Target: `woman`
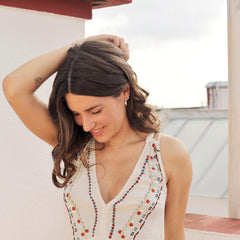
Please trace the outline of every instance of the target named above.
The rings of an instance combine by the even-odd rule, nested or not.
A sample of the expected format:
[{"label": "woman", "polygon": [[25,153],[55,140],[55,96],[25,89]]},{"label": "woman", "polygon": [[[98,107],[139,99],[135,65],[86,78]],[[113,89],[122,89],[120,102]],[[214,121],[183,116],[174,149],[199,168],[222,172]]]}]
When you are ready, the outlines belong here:
[{"label": "woman", "polygon": [[[87,239],[104,240],[108,239],[171,240],[184,240],[184,218],[192,175],[191,165],[188,152],[183,144],[178,140],[159,132],[159,123],[152,110],[145,102],[148,93],[138,86],[136,76],[126,61],[129,55],[127,43],[121,38],[111,35],[100,35],[77,41],[74,43],[38,57],[26,63],[8,75],[3,82],[3,88],[6,98],[24,124],[37,136],[54,147],[53,151],[54,167],[52,176],[54,184],[58,187],[64,187],[64,199],[71,221],[74,239]],[[53,86],[48,108],[35,97],[34,93],[46,79],[58,70]]]}]

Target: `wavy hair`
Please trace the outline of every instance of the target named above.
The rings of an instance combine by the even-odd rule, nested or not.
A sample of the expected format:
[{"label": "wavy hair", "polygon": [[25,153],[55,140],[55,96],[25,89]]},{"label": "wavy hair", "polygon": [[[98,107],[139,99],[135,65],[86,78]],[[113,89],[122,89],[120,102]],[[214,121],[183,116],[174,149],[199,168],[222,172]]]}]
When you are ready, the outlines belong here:
[{"label": "wavy hair", "polygon": [[[90,133],[83,130],[82,126],[77,125],[70,110],[68,109],[65,97],[66,93],[71,93],[80,95],[97,96],[111,96],[118,97],[128,84],[130,88],[130,94],[126,110],[128,119],[131,127],[136,130],[147,133],[159,131],[160,125],[158,118],[154,115],[153,110],[150,106],[146,104],[146,99],[149,93],[137,84],[137,77],[135,73],[127,62],[123,52],[111,42],[102,41],[87,41],[80,45],[76,45],[68,50],[67,56],[59,68],[54,82],[48,106],[50,115],[58,131],[57,139],[58,143],[54,148],[52,152],[54,167],[52,174],[53,183],[58,187],[64,187],[71,176],[75,173],[76,169],[74,162],[78,153],[84,156],[81,159],[85,167],[89,167],[83,153],[84,149],[86,145],[92,137]],[[64,166],[61,167],[62,162]],[[62,181],[61,183],[58,178]]]}]

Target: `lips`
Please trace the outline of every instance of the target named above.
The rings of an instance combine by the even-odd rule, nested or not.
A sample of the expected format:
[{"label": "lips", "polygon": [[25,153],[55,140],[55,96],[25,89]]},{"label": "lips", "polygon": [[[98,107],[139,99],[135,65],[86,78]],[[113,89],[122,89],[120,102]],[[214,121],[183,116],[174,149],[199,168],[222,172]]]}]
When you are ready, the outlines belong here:
[{"label": "lips", "polygon": [[90,133],[94,136],[99,136],[103,133],[104,129],[104,127],[94,130],[90,131]]}]

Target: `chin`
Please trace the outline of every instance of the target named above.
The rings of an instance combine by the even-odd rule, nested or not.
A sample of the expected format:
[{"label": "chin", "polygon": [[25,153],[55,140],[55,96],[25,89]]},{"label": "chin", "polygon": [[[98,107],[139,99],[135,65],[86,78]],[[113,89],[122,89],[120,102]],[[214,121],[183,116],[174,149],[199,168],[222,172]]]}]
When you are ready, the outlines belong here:
[{"label": "chin", "polygon": [[106,143],[111,139],[111,135],[110,137],[105,135],[104,133],[103,135],[99,136],[93,136],[93,137],[95,140],[96,141],[99,143]]},{"label": "chin", "polygon": [[105,134],[99,135],[101,136],[96,136],[92,134],[92,135],[95,140],[96,141],[100,143],[104,143],[108,141],[110,139],[107,137],[103,135]]}]

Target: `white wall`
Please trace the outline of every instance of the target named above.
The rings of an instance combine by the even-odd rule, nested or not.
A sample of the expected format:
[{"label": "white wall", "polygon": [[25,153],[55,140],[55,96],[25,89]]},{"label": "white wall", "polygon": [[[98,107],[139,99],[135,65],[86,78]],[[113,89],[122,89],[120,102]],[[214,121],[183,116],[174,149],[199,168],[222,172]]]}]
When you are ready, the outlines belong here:
[{"label": "white wall", "polygon": [[[0,239],[9,240],[51,240],[49,239],[67,240],[72,239],[72,230],[64,203],[63,198],[63,189],[59,189],[54,186],[51,181],[52,162],[51,153],[52,148],[36,137],[28,130],[24,126],[16,116],[3,96],[2,88],[0,88],[0,149],[1,155],[0,164],[1,168],[0,181]],[[33,57],[73,41],[84,36],[84,20],[70,17],[0,6],[0,76],[1,82],[6,75],[15,68],[24,62]],[[51,86],[51,81],[47,81],[37,94],[44,99],[43,100],[47,102]]]},{"label": "white wall", "polygon": [[240,118],[240,96],[239,92],[240,86],[240,67],[239,69],[240,53],[240,0],[237,1],[233,0],[228,0],[228,62],[229,96],[229,109],[228,113],[229,119],[229,182],[228,186],[229,190],[229,216],[235,218],[240,218],[240,183],[239,179],[240,171],[240,158],[239,160],[240,150],[239,146],[240,144],[240,128],[239,124]]},{"label": "white wall", "polygon": [[188,201],[187,209],[186,211],[187,213],[191,213],[205,215],[223,217],[228,217],[228,199],[210,197],[202,196],[191,196],[190,194]]}]

